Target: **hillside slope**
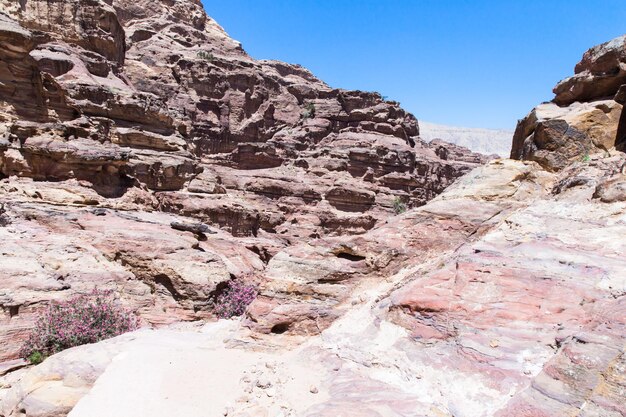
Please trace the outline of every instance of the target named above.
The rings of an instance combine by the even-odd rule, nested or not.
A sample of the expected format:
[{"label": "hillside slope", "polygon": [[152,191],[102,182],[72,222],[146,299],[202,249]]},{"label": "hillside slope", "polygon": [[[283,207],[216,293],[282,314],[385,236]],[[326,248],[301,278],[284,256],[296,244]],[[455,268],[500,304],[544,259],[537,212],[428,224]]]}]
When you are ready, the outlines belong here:
[{"label": "hillside slope", "polygon": [[443,125],[420,121],[420,138],[428,142],[438,139],[461,146],[465,147],[473,151],[487,155],[495,154],[501,157],[508,157],[510,153],[513,131],[495,129],[473,128],[460,127]]},{"label": "hillside slope", "polygon": [[7,291],[2,300],[4,318],[0,322],[1,360],[14,358],[35,316],[51,300],[63,299],[97,286],[114,290],[151,325],[210,317],[209,298],[233,278],[259,281],[268,261],[288,246],[319,237],[363,234],[395,214],[394,206],[414,207],[425,204],[463,174],[486,161],[485,157],[449,144],[430,145],[418,139],[418,121],[396,103],[384,101],[377,93],[332,89],[301,66],[252,59],[204,10],[199,0],[160,1],[144,0],[86,1],[0,0],[0,202],[3,216],[1,276]]},{"label": "hillside slope", "polygon": [[[301,67],[252,60],[205,14],[199,1],[36,1],[0,2],[1,111],[3,128],[0,193],[1,308],[0,417],[310,416],[408,417],[452,416],[545,417],[549,416],[616,417],[625,415],[626,321],[626,156],[623,152],[624,37],[591,49],[576,68],[578,75],[557,85],[555,103],[534,110],[517,126],[511,159],[489,161],[443,141],[421,142],[416,120],[397,106],[371,93],[331,90]],[[112,290],[141,317],[144,329],[102,342],[66,350],[33,367],[14,359],[36,315],[51,300],[61,300],[97,287]],[[231,279],[257,283],[259,294],[241,319],[214,320],[209,301]],[[400,214],[396,201],[404,201],[410,209]]]}]

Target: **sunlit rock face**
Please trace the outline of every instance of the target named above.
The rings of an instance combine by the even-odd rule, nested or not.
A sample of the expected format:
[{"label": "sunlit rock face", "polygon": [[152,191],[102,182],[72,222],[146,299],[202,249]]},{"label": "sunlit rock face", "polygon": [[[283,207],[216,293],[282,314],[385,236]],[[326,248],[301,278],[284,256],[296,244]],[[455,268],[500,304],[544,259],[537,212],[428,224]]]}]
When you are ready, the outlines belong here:
[{"label": "sunlit rock face", "polygon": [[[376,94],[331,88],[300,66],[251,59],[203,10],[200,1],[0,1],[0,283],[0,416],[203,416],[623,416],[626,267],[626,157],[620,152],[622,91],[605,94],[619,83],[620,42],[616,40],[587,52],[573,81],[594,85],[557,91],[556,102],[538,106],[519,126],[513,145],[514,160],[493,160],[441,141],[421,142],[416,118]],[[123,305],[138,313],[145,329],[96,344],[69,349],[27,369],[15,358],[38,313],[50,302],[96,288],[113,290]],[[209,301],[233,278],[256,284],[259,294],[242,319],[215,322]]]},{"label": "sunlit rock face", "polygon": [[[174,304],[157,282],[154,294],[128,274],[115,261],[101,266],[117,269],[125,300],[150,320],[185,321],[185,303],[201,303],[198,279],[204,279],[206,289],[225,278],[219,271],[255,271],[261,278],[259,295],[242,321],[210,323],[202,329],[181,327],[128,336],[63,352],[32,368],[11,373],[1,381],[10,387],[0,391],[0,408],[8,416],[27,409],[26,415],[64,415],[76,405],[70,416],[106,415],[106,410],[137,415],[166,415],[172,404],[155,405],[167,397],[199,417],[201,405],[212,404],[221,412],[261,414],[284,410],[304,416],[333,415],[359,410],[356,415],[450,415],[458,409],[480,416],[562,416],[588,409],[591,415],[610,416],[623,414],[624,305],[626,241],[619,238],[626,230],[624,154],[574,164],[557,174],[546,171],[534,162],[496,161],[469,173],[428,204],[395,217],[362,235],[322,238],[267,252],[266,263],[257,262],[253,251],[234,245],[223,231],[200,242],[196,257],[175,248],[193,240],[192,236],[173,236],[162,212],[143,216],[142,220],[125,212],[72,210],[73,216],[55,214],[56,222],[73,222],[75,239],[85,235],[94,241],[86,250],[93,254],[117,252],[133,262],[133,274],[154,274],[167,268],[180,274],[168,287],[186,298]],[[153,232],[169,236],[161,251],[149,251],[141,243]],[[75,260],[66,280],[77,286],[90,278]],[[150,379],[179,372],[195,376],[175,383],[151,384]],[[219,389],[197,396],[197,386],[215,384],[215,375],[220,375]],[[232,258],[210,261],[212,253],[231,254]],[[54,240],[48,232],[30,246]],[[154,401],[138,402],[131,392]],[[187,268],[177,261],[198,260]],[[245,239],[250,250],[260,241]],[[86,255],[79,262],[97,264]],[[139,220],[148,223],[130,231]],[[223,334],[224,323],[232,330]]]},{"label": "sunlit rock face", "polygon": [[626,83],[626,35],[589,49],[575,68],[575,75],[560,82],[554,89],[555,97],[551,103],[545,103],[538,106],[519,122],[513,140],[511,158],[536,161],[548,170],[556,171],[564,168],[574,161],[587,160],[591,154],[606,153],[614,147],[622,151],[626,142],[626,119],[620,119],[626,90],[620,87]]},{"label": "sunlit rock face", "polygon": [[[148,322],[157,324],[207,317],[208,298],[231,277],[258,276],[272,257],[286,247],[315,238],[362,234],[394,215],[394,203],[403,207],[422,206],[462,175],[488,158],[444,143],[433,146],[418,140],[418,121],[394,102],[385,101],[376,93],[332,89],[301,66],[251,59],[203,9],[200,1],[1,1],[0,12],[0,190],[3,206],[3,261],[0,270],[7,291],[2,294],[5,313],[0,331],[0,339],[7,348],[0,352],[0,359],[13,358],[35,315],[49,300],[65,298],[95,285],[115,288]],[[220,232],[211,239],[169,227],[172,221],[203,223]]]},{"label": "sunlit rock face", "polygon": [[[293,211],[319,219],[318,205],[336,182],[347,182],[376,196],[371,204],[351,206],[349,196],[339,211],[323,206],[323,213],[372,212],[376,221],[388,215],[393,198],[401,198],[407,205],[418,206],[433,198],[455,179],[487,159],[466,150],[443,157],[418,139],[418,121],[395,103],[384,101],[378,94],[330,88],[304,68],[279,62],[254,60],[207,15],[199,2],[73,1],[49,2],[29,0],[18,3],[2,1],[2,50],[0,123],[3,135],[0,171],[4,176],[30,177],[38,181],[82,180],[104,197],[120,197],[133,186],[159,192],[179,192],[181,196],[157,195],[168,208],[170,199],[183,200],[188,193],[209,194],[220,184],[222,205],[205,210],[205,217],[216,225],[233,231],[236,210],[228,210],[241,199],[250,201],[248,211],[257,218],[270,211],[276,219],[238,227],[235,234],[254,235],[260,229],[271,231],[293,220]],[[253,185],[238,181],[241,175],[260,180]],[[214,196],[199,195],[205,206],[211,206]],[[327,234],[318,226],[316,234]],[[285,205],[278,209],[277,200]]]}]

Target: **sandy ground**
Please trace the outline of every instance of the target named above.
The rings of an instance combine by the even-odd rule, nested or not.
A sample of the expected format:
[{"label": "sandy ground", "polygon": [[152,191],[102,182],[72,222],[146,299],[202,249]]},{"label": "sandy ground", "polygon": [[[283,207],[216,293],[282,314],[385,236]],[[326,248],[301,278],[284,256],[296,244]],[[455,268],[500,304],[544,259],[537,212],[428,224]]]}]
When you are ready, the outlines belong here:
[{"label": "sandy ground", "polygon": [[116,357],[88,394],[80,400],[69,416],[74,417],[171,417],[175,416],[196,417],[261,415],[284,416],[298,415],[316,403],[325,399],[327,394],[319,391],[324,375],[322,369],[313,363],[302,362],[302,356],[292,352],[271,353],[229,347],[224,343],[238,323],[230,321],[208,324],[199,332],[184,332],[173,330],[146,331],[123,352]]}]

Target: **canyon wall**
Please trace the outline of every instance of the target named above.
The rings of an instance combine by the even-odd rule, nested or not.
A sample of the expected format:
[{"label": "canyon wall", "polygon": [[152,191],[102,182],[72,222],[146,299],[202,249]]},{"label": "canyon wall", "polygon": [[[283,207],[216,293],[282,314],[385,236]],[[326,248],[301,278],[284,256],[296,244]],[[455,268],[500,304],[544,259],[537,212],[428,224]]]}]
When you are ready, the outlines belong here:
[{"label": "canyon wall", "polygon": [[2,239],[0,340],[4,347],[0,359],[13,359],[36,313],[50,300],[63,299],[96,286],[114,290],[151,325],[210,316],[209,301],[230,279],[245,277],[257,283],[271,258],[296,243],[318,238],[362,234],[395,215],[398,208],[422,206],[462,175],[488,158],[442,142],[428,144],[420,140],[417,120],[398,105],[372,93],[331,88],[303,67],[280,62],[254,60],[205,13],[199,1],[62,0],[57,2],[1,0],[0,11],[0,202],[2,209]]},{"label": "canyon wall", "polygon": [[[332,89],[300,66],[251,59],[203,10],[199,1],[0,1],[1,109],[0,253],[1,317],[0,417],[141,415],[236,416],[412,416],[617,417],[625,415],[626,263],[626,157],[623,152],[621,102],[623,37],[589,50],[574,75],[558,85],[554,102],[539,106],[517,126],[511,160],[492,160],[440,141],[421,142],[416,118],[376,94]],[[27,369],[13,359],[36,314],[46,304],[96,287],[114,290],[122,303],[139,313],[145,328],[176,324],[162,330],[143,330],[97,344],[70,349]],[[260,293],[241,320],[212,322],[209,301],[232,278],[257,283]]]}]

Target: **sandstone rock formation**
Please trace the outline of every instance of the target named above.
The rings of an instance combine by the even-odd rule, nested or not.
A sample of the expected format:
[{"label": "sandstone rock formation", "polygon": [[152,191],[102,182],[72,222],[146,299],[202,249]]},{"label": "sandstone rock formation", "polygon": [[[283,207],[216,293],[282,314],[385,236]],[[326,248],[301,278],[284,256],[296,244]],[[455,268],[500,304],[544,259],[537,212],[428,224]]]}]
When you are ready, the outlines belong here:
[{"label": "sandstone rock formation", "polygon": [[[255,234],[260,228],[271,229],[287,221],[298,204],[291,204],[289,209],[275,210],[272,198],[291,197],[309,204],[323,200],[330,183],[348,179],[359,188],[373,189],[378,198],[377,207],[390,207],[385,201],[398,196],[418,206],[428,201],[458,176],[475,166],[439,158],[417,141],[418,122],[395,103],[383,101],[378,94],[332,89],[303,68],[272,61],[254,61],[213,21],[206,16],[199,1],[174,2],[118,1],[61,2],[64,7],[37,0],[28,0],[19,5],[7,0],[2,3],[3,66],[2,151],[0,170],[4,176],[24,176],[40,181],[87,180],[98,193],[107,197],[119,197],[132,187],[143,187],[158,193],[156,197],[165,209],[194,193],[216,225],[232,229],[236,227],[238,193],[261,201],[248,208],[249,217],[265,217],[260,213],[272,210],[271,219],[243,225],[234,234]],[[253,187],[234,181],[242,171],[262,170],[271,180]],[[310,184],[311,190],[275,190],[291,188],[283,176],[320,179],[321,184]],[[220,192],[220,205],[213,202],[216,184],[221,181],[233,192]],[[347,211],[365,211],[359,204]],[[485,159],[475,155],[474,163]]]},{"label": "sandstone rock formation", "polygon": [[[115,289],[129,306],[138,311],[147,323],[160,324],[204,318],[209,314],[208,298],[219,292],[225,282],[233,278],[259,279],[269,260],[281,250],[309,238],[362,234],[394,215],[394,200],[409,206],[422,206],[455,180],[488,158],[442,142],[435,146],[419,141],[417,120],[394,103],[385,101],[376,93],[332,89],[301,66],[252,59],[204,12],[200,1],[65,0],[58,2],[0,0],[0,203],[3,207],[0,279],[3,283],[0,303],[4,313],[0,319],[1,360],[13,358],[35,316],[47,302],[98,286]],[[218,233],[209,238],[199,229]]]},{"label": "sandstone rock formation", "polygon": [[[622,153],[609,158],[595,156],[587,163],[576,163],[557,174],[543,170],[534,162],[496,161],[469,174],[432,201],[362,235],[343,239],[325,238],[287,248],[270,259],[260,298],[254,303],[242,328],[235,321],[209,324],[200,331],[185,327],[132,334],[98,344],[76,348],[52,357],[39,366],[9,374],[1,382],[8,387],[0,391],[0,411],[6,415],[63,415],[77,403],[70,416],[100,416],[113,409],[117,415],[168,415],[178,403],[188,416],[205,416],[207,404],[214,404],[208,415],[375,416],[564,416],[622,416],[626,411],[623,406],[626,321],[624,239],[616,238],[626,232],[626,201],[605,202],[600,195],[626,176],[619,171],[626,161]],[[79,364],[95,360],[96,366],[83,367]],[[166,378],[164,384],[149,383],[156,378]],[[136,398],[158,398],[157,404]],[[213,389],[196,392],[199,384]]]},{"label": "sandstone rock formation", "polygon": [[[586,54],[578,76],[555,103],[540,106],[519,125],[512,150],[517,160],[496,160],[480,166],[487,158],[441,141],[421,142],[415,118],[376,94],[332,89],[300,66],[251,59],[203,10],[199,0],[159,1],[0,0],[0,172],[0,308],[0,417],[197,416],[597,416],[625,416],[626,262],[626,156],[619,149],[624,88],[609,99],[588,92],[615,89],[621,42],[610,42]],[[68,349],[32,367],[14,358],[36,315],[49,302],[94,288],[113,289],[122,303],[139,313],[145,328],[101,343]],[[257,283],[260,293],[241,320],[212,321],[209,302],[233,278]],[[393,213],[397,200],[411,208],[404,214]]]},{"label": "sandstone rock formation", "polygon": [[587,160],[591,154],[600,152],[606,153],[614,147],[623,150],[626,143],[626,118],[621,118],[626,89],[620,87],[626,84],[626,34],[587,51],[575,69],[576,74],[562,81],[554,88],[555,98],[551,103],[545,103],[538,106],[519,122],[514,135],[511,158],[537,161],[548,170],[561,170],[574,160]]}]

